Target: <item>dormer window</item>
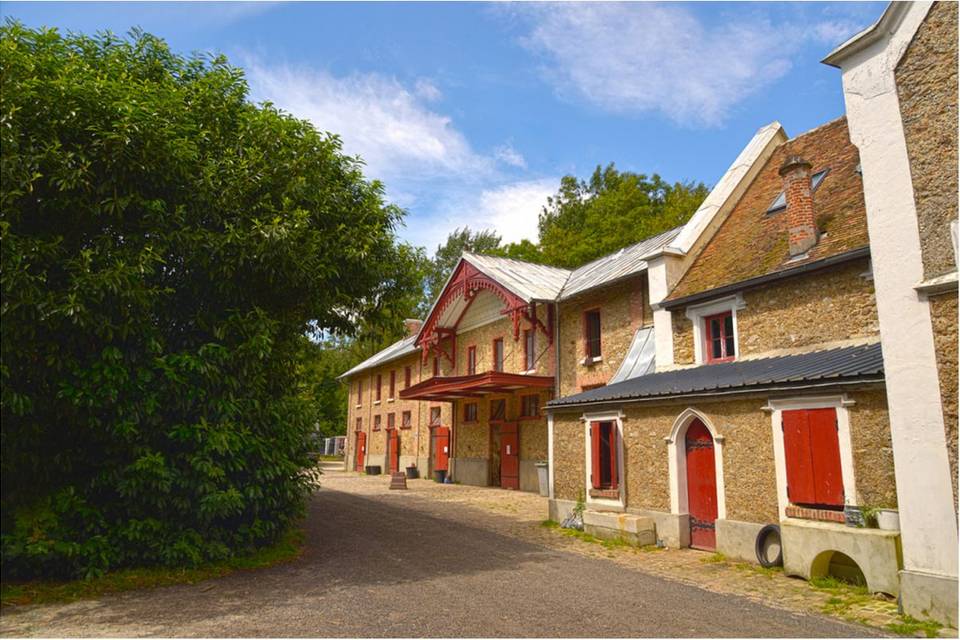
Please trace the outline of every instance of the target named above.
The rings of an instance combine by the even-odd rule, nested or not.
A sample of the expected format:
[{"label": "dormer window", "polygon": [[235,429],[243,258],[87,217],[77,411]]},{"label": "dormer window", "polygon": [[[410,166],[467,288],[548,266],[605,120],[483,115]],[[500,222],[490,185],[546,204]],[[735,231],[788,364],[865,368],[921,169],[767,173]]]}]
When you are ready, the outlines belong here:
[{"label": "dormer window", "polygon": [[[766,213],[769,214],[777,213],[783,210],[785,210],[787,205],[785,192],[782,190],[769,207]],[[811,176],[811,192],[814,192],[818,188],[829,171],[828,169],[825,169]]]},{"label": "dormer window", "polygon": [[735,359],[736,350],[733,320],[733,315],[731,311],[705,317],[702,321],[705,323],[704,332],[706,341],[705,350],[706,359],[707,363],[727,362]]}]

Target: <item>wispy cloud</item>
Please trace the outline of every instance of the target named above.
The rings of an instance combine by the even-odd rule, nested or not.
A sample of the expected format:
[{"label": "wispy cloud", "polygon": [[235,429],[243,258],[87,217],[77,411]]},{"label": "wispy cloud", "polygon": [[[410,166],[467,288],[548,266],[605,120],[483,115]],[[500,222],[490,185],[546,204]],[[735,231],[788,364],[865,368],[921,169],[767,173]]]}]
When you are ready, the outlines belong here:
[{"label": "wispy cloud", "polygon": [[519,152],[510,144],[505,144],[498,147],[494,150],[494,157],[498,160],[508,165],[519,168],[526,168],[527,164],[523,155]]},{"label": "wispy cloud", "polygon": [[361,156],[367,165],[369,176],[387,180],[415,176],[419,179],[440,176],[465,176],[489,173],[493,167],[493,160],[476,153],[465,137],[453,124],[451,118],[430,108],[426,102],[439,98],[440,91],[425,79],[408,88],[393,77],[375,73],[336,76],[326,71],[280,65],[267,65],[257,60],[247,60],[246,66],[253,96],[260,100],[268,100],[298,117],[309,119],[318,129],[340,134],[346,153]]},{"label": "wispy cloud", "polygon": [[688,7],[671,4],[630,3],[566,3],[525,5],[517,11],[530,22],[523,44],[544,58],[543,76],[565,97],[584,100],[608,111],[622,113],[658,112],[680,124],[690,126],[715,126],[721,124],[735,106],[785,75],[791,69],[791,57],[807,39],[838,42],[862,26],[851,20],[816,20],[799,23],[775,23],[760,14],[722,16],[707,23]]}]

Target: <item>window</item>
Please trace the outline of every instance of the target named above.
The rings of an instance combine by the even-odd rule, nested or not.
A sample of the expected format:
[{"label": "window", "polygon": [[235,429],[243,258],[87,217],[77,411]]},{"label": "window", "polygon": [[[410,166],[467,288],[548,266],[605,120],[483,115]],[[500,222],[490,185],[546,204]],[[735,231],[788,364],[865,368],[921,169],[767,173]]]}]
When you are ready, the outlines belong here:
[{"label": "window", "polygon": [[357,384],[357,394],[356,405],[361,407],[362,403],[363,381],[358,379]]},{"label": "window", "polygon": [[793,504],[823,508],[843,509],[845,496],[839,448],[838,423],[835,408],[817,408],[819,409],[787,410],[782,411],[782,425],[787,482],[787,498]]},{"label": "window", "polygon": [[706,357],[706,362],[722,362],[734,360],[736,353],[732,312],[727,312],[705,317],[704,322]]},{"label": "window", "polygon": [[[778,212],[786,208],[786,199],[785,192],[781,191],[768,208],[767,213],[770,214]],[[829,170],[823,170],[816,173],[811,176],[811,193],[815,191],[820,185],[827,174]]]},{"label": "window", "polygon": [[591,486],[597,490],[614,490],[618,488],[617,449],[617,427],[615,421],[603,421],[601,422],[592,422],[590,426],[591,454]]},{"label": "window", "polygon": [[389,392],[388,399],[395,399],[396,381],[396,372],[392,370],[390,373],[389,384]]},{"label": "window", "polygon": [[476,346],[469,346],[467,352],[467,374],[472,375],[476,374],[477,362],[477,355]]},{"label": "window", "polygon": [[501,373],[504,369],[504,343],[502,338],[498,338],[493,341],[493,370]]},{"label": "window", "polygon": [[439,426],[441,423],[441,407],[430,407],[430,426]]},{"label": "window", "polygon": [[492,400],[490,404],[490,415],[489,422],[503,422],[506,418],[506,401],[502,398],[497,400]]},{"label": "window", "polygon": [[475,402],[473,403],[466,403],[464,406],[464,422],[472,423],[478,421],[478,406]]},{"label": "window", "polygon": [[588,362],[601,357],[601,323],[599,310],[592,310],[584,312],[584,326],[585,356],[588,360]]},{"label": "window", "polygon": [[406,366],[404,372],[404,388],[408,388],[411,386],[412,378],[412,369],[410,366]]},{"label": "window", "polygon": [[412,426],[412,416],[411,411],[402,411],[401,426],[402,429],[410,429]]},{"label": "window", "polygon": [[379,431],[381,427],[381,416],[379,415],[375,415],[374,417],[373,428],[374,431]]},{"label": "window", "polygon": [[376,381],[375,398],[376,402],[381,402],[382,382],[382,376],[378,373],[376,377]]},{"label": "window", "polygon": [[440,375],[440,372],[439,361],[438,357],[434,357],[433,360],[433,366],[432,364],[433,370],[433,376],[435,377]]},{"label": "window", "polygon": [[526,395],[521,397],[521,417],[539,417],[539,395]]},{"label": "window", "polygon": [[524,367],[527,371],[535,369],[535,332],[530,329],[524,331]]},{"label": "window", "polygon": [[357,417],[355,423],[355,430],[358,432],[362,431],[362,417]]},{"label": "window", "polygon": [[388,413],[387,416],[387,429],[396,429],[395,413]]}]

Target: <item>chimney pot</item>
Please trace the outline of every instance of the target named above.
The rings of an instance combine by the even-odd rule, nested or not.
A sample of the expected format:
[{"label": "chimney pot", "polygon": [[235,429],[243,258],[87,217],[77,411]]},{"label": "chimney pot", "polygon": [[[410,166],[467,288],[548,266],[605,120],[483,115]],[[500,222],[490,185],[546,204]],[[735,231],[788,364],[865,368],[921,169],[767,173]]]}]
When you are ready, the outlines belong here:
[{"label": "chimney pot", "polygon": [[811,164],[798,155],[788,155],[779,171],[783,181],[783,187],[786,203],[786,211],[789,239],[789,251],[791,256],[796,256],[804,253],[817,244],[819,234],[815,223],[810,174]]},{"label": "chimney pot", "polygon": [[404,319],[404,325],[406,329],[408,337],[417,334],[420,330],[423,324],[423,321],[419,319]]}]

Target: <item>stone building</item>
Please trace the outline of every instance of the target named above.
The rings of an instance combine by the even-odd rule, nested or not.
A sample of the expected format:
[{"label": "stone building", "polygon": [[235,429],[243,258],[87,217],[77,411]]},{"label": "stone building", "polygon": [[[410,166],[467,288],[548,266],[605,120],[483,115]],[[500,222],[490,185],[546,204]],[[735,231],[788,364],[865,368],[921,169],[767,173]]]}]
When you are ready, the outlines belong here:
[{"label": "stone building", "polygon": [[892,3],[877,23],[838,48],[823,61],[841,69],[852,141],[858,149],[862,163],[867,220],[875,268],[876,302],[883,350],[903,542],[902,603],[907,614],[931,616],[957,625],[958,561],[957,492],[957,371],[958,63],[958,12],[956,3]]},{"label": "stone building", "polygon": [[[392,471],[415,465],[425,475],[439,471],[459,483],[547,492],[549,516],[557,521],[582,508],[585,527],[595,535],[625,537],[639,543],[715,550],[744,561],[773,560],[780,550],[786,572],[803,577],[832,573],[864,579],[871,590],[902,596],[906,612],[956,623],[957,571],[957,142],[956,5],[892,4],[879,23],[832,54],[826,62],[843,67],[848,115],[791,139],[776,121],[758,130],[686,224],[573,270],[465,253],[423,322],[410,321],[410,335],[341,376],[351,389],[347,465],[358,470],[373,464]],[[851,526],[879,511],[883,527]],[[536,463],[547,463],[546,487],[540,487]]]}]

